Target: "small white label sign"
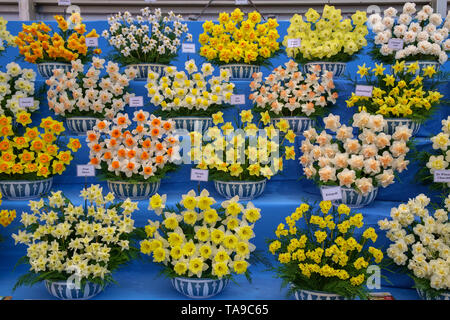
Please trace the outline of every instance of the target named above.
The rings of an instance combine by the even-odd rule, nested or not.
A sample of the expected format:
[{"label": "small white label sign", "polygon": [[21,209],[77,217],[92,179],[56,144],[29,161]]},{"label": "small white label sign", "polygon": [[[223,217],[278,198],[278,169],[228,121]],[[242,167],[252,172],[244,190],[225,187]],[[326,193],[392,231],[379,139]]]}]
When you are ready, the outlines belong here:
[{"label": "small white label sign", "polygon": [[246,5],[248,4],[248,0],[235,0],[235,5]]},{"label": "small white label sign", "polygon": [[132,107],[142,107],[143,105],[143,96],[137,96],[133,97],[130,97],[129,102],[129,106]]},{"label": "small white label sign", "polygon": [[324,201],[342,200],[342,194],[341,187],[337,186],[339,187],[333,187],[321,188],[322,197]]},{"label": "small white label sign", "polygon": [[297,38],[299,39],[288,39],[287,46],[289,48],[294,48],[301,47],[301,39]]},{"label": "small white label sign", "polygon": [[19,106],[22,108],[27,108],[34,107],[34,98],[32,97],[22,97],[24,98],[19,98]]},{"label": "small white label sign", "polygon": [[372,97],[373,86],[363,85],[357,85],[355,91],[355,95],[357,96]]},{"label": "small white label sign", "polygon": [[397,38],[391,38],[388,42],[388,47],[391,49],[395,51],[402,50],[404,46],[404,42],[403,39]]},{"label": "small white label sign", "polygon": [[70,6],[71,4],[71,0],[58,0],[58,6]]},{"label": "small white label sign", "polygon": [[439,183],[450,183],[450,170],[438,170],[434,171],[434,182]]},{"label": "small white label sign", "polygon": [[98,38],[96,37],[89,37],[87,38],[86,39],[86,46],[89,47],[98,47]]},{"label": "small white label sign", "polygon": [[244,105],[245,103],[245,95],[232,95],[231,98],[231,104],[234,105]]},{"label": "small white label sign", "polygon": [[77,165],[77,176],[80,177],[94,177],[95,175],[95,167],[92,165]]},{"label": "small white label sign", "polygon": [[182,52],[185,53],[194,53],[196,52],[196,48],[195,43],[183,43],[182,46]]},{"label": "small white label sign", "polygon": [[191,169],[191,180],[194,181],[200,181],[207,182],[208,180],[209,174],[209,170],[193,169]]}]

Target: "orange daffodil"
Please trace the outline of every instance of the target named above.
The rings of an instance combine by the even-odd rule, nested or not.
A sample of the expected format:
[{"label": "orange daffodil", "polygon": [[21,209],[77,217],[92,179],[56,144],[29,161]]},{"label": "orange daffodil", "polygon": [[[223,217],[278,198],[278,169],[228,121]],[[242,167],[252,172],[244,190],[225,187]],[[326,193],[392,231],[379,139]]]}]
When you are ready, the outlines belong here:
[{"label": "orange daffodil", "polygon": [[108,179],[126,180],[131,177],[136,180],[145,181],[152,179],[160,179],[168,172],[175,168],[174,162],[181,159],[179,152],[180,148],[178,136],[174,135],[175,125],[173,121],[165,121],[142,110],[134,111],[134,116],[131,121],[127,114],[118,113],[113,120],[98,120],[92,131],[88,131],[86,140],[90,149],[90,163],[107,175]]},{"label": "orange daffodil", "polygon": [[71,138],[68,144],[65,146],[56,143],[59,137],[65,130],[63,124],[49,117],[41,120],[40,129],[37,127],[30,128],[26,127],[29,123],[29,114],[21,114],[17,122],[27,128],[22,136],[15,135],[12,130],[12,122],[11,117],[0,116],[0,175],[4,180],[12,177],[17,178],[25,174],[32,174],[39,178],[46,178],[58,174],[62,174],[73,158],[70,149],[75,153],[81,146],[79,140]]}]

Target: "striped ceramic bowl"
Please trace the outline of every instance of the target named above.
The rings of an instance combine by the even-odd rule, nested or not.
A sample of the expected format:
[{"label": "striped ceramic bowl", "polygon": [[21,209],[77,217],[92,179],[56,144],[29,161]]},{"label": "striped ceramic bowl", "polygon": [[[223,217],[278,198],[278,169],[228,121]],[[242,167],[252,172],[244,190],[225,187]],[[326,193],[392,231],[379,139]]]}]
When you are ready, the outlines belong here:
[{"label": "striped ceramic bowl", "polygon": [[247,81],[252,79],[252,75],[256,72],[256,73],[260,72],[260,66],[245,64],[228,64],[220,66],[220,70],[228,69],[231,73],[231,76],[230,81]]},{"label": "striped ceramic bowl", "polygon": [[283,117],[279,118],[274,118],[272,119],[272,123],[276,129],[276,124],[281,121],[280,120],[284,119],[284,120],[288,121],[291,130],[293,130],[296,135],[302,135],[304,131],[309,129],[315,125],[315,121],[314,120],[307,117]]},{"label": "striped ceramic bowl", "polygon": [[264,192],[266,185],[266,180],[256,181],[234,181],[228,182],[215,180],[214,185],[217,192],[225,198],[230,199],[238,195],[240,200],[251,200],[260,196]]},{"label": "striped ceramic bowl", "polygon": [[396,132],[395,131],[398,126],[402,126],[405,125],[410,129],[412,129],[412,134],[413,136],[417,134],[420,128],[421,124],[413,121],[411,119],[399,118],[385,118],[386,123],[384,128],[383,131],[387,134],[391,135]]},{"label": "striped ceramic bowl", "polygon": [[61,300],[87,300],[92,298],[104,290],[101,285],[89,282],[87,282],[83,291],[81,288],[77,289],[74,284],[67,281],[60,281],[54,282],[46,280],[45,285],[49,293],[53,296]]},{"label": "striped ceramic bowl", "polygon": [[[441,64],[435,61],[418,61],[418,64],[419,68],[416,73],[417,74],[422,74],[424,69],[427,67],[432,66],[435,68],[436,72],[439,71]],[[405,62],[405,66],[409,66],[409,65],[414,63],[416,61],[407,61],[409,62]]]},{"label": "striped ceramic bowl", "polygon": [[[333,205],[338,206],[341,204],[345,204],[351,208],[361,208],[366,206],[370,204],[374,201],[376,197],[378,192],[378,188],[376,187],[370,192],[366,195],[364,195],[353,189],[354,188],[341,187],[342,195],[342,200],[336,200],[332,201]],[[322,186],[321,189],[325,189],[328,187]]]},{"label": "striped ceramic bowl", "polygon": [[13,200],[28,200],[37,198],[48,193],[52,187],[53,181],[53,177],[44,180],[26,181],[19,181],[9,180],[11,181],[0,180],[0,190],[2,194],[6,199]]},{"label": "striped ceramic bowl", "polygon": [[168,65],[153,63],[143,63],[139,64],[135,64],[127,65],[127,68],[134,68],[137,70],[137,74],[136,78],[133,79],[136,81],[147,81],[148,79],[148,74],[150,71],[154,72],[160,77],[164,74],[164,70]]},{"label": "striped ceramic bowl", "polygon": [[148,199],[157,192],[160,186],[160,181],[155,182],[151,182],[131,183],[120,181],[114,181],[108,180],[107,183],[110,191],[114,193],[117,198],[124,200],[128,198],[131,200],[146,200]]},{"label": "striped ceramic bowl", "polygon": [[183,129],[189,131],[187,132],[192,132],[194,131],[202,133],[206,132],[207,129],[212,126],[212,118],[206,117],[178,117],[170,119],[175,122],[176,129]]},{"label": "striped ceramic bowl", "polygon": [[332,293],[321,292],[319,291],[302,290],[298,290],[294,292],[294,293],[296,300],[347,300],[343,296]]},{"label": "striped ceramic bowl", "polygon": [[441,295],[434,297],[432,297],[424,291],[420,289],[416,289],[418,294],[422,300],[450,300],[450,292],[446,292],[441,294]]},{"label": "striped ceramic bowl", "polygon": [[53,70],[56,69],[63,69],[65,73],[71,71],[72,65],[69,63],[49,62],[47,63],[39,63],[37,64],[37,68],[39,73],[43,78],[47,79],[53,76]]},{"label": "striped ceramic bowl", "polygon": [[93,129],[94,125],[95,126],[98,119],[97,118],[87,117],[72,117],[70,118],[66,118],[66,124],[69,130],[78,135],[86,135],[87,132]]},{"label": "striped ceramic bowl", "polygon": [[346,66],[347,64],[343,62],[330,62],[319,61],[315,62],[311,62],[304,64],[303,69],[305,74],[306,73],[311,73],[313,72],[313,68],[316,64],[321,66],[321,70],[320,74],[321,76],[323,75],[325,70],[327,71],[331,71],[333,73],[333,77],[342,77],[344,74],[346,70]]},{"label": "striped ceramic bowl", "polygon": [[178,277],[176,278],[172,278],[171,281],[174,288],[180,293],[190,298],[195,299],[205,299],[210,298],[220,293],[224,290],[228,283],[230,279],[198,279],[184,278]]}]

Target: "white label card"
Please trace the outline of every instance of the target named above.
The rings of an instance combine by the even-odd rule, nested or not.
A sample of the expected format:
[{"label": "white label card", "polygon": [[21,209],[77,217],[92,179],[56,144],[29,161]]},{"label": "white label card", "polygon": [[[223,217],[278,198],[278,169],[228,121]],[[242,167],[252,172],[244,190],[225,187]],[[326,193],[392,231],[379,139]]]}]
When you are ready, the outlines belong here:
[{"label": "white label card", "polygon": [[94,177],[95,175],[95,167],[92,165],[77,165],[77,176],[80,177]]},{"label": "white label card", "polygon": [[191,180],[194,181],[200,181],[207,182],[209,177],[209,170],[193,169],[191,169]]},{"label": "white label card", "polygon": [[404,46],[404,42],[403,39],[397,38],[391,38],[388,42],[388,47],[391,49],[395,51],[402,50]]},{"label": "white label card", "polygon": [[438,170],[434,171],[434,182],[439,183],[450,183],[450,170]]},{"label": "white label card", "polygon": [[98,47],[98,38],[96,37],[89,37],[87,38],[86,39],[86,46],[89,47]]},{"label": "white label card", "polygon": [[337,186],[339,187],[333,187],[321,188],[322,197],[324,201],[342,200],[342,194],[341,187]]},{"label": "white label card", "polygon": [[297,38],[299,39],[288,39],[287,47],[290,48],[294,48],[301,47],[301,39]]},{"label": "white label card", "polygon": [[132,107],[143,107],[143,96],[136,96],[134,97],[130,97],[129,102],[129,106]]},{"label": "white label card", "polygon": [[248,4],[248,0],[235,0],[235,5],[246,5]]},{"label": "white label card", "polygon": [[355,95],[357,96],[372,97],[373,86],[363,85],[357,85],[355,91]]},{"label": "white label card", "polygon": [[231,104],[234,105],[244,105],[245,103],[245,95],[232,95],[231,98]]},{"label": "white label card", "polygon": [[196,52],[196,48],[195,43],[183,43],[182,46],[182,52],[185,53],[194,53]]},{"label": "white label card", "polygon": [[70,6],[71,4],[71,0],[58,0],[58,6]]},{"label": "white label card", "polygon": [[19,106],[22,108],[27,108],[34,107],[34,98],[32,97],[22,97],[24,98],[19,98]]}]

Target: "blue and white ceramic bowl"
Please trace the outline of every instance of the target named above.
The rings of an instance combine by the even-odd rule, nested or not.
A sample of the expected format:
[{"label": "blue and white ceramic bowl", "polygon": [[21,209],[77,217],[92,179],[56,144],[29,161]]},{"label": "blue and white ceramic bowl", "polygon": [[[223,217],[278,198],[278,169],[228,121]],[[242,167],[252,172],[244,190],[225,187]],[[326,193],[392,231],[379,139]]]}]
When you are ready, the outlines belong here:
[{"label": "blue and white ceramic bowl", "polygon": [[110,190],[118,198],[124,200],[128,198],[131,200],[146,200],[148,199],[157,192],[160,186],[160,181],[155,182],[151,182],[131,183],[120,181],[114,181],[108,180],[107,183]]},{"label": "blue and white ceramic bowl", "polygon": [[206,299],[215,296],[223,291],[227,285],[230,279],[221,278],[223,279],[204,279],[200,278],[198,279],[177,277],[172,279],[171,280],[173,287],[180,293],[190,298],[195,299]]},{"label": "blue and white ceramic bowl", "polygon": [[230,199],[237,195],[241,201],[251,200],[260,196],[264,192],[266,185],[266,179],[259,181],[234,181],[228,182],[215,180],[214,183],[215,188],[219,194],[227,199]]},{"label": "blue and white ceramic bowl", "polygon": [[53,181],[53,177],[42,180],[28,181],[16,180],[5,181],[0,180],[0,191],[4,198],[11,200],[28,200],[37,198],[42,196],[48,193],[52,187]]},{"label": "blue and white ceramic bowl", "polygon": [[74,284],[67,281],[60,281],[54,282],[46,280],[45,285],[49,293],[53,296],[61,300],[87,300],[92,298],[98,294],[103,291],[103,286],[94,283],[87,282],[83,290],[81,288],[77,289]]}]

